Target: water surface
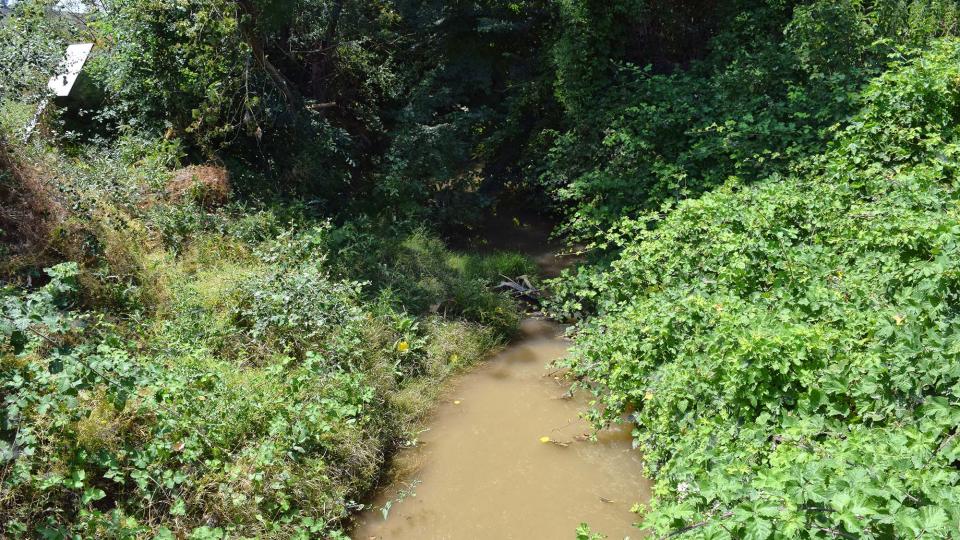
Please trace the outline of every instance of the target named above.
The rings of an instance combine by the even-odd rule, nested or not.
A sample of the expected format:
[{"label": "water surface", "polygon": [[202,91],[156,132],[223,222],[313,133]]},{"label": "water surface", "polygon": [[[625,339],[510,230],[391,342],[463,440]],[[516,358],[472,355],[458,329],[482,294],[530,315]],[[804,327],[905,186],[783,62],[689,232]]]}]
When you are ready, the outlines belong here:
[{"label": "water surface", "polygon": [[[564,355],[570,343],[557,336],[559,327],[531,319],[524,322],[525,338],[453,383],[447,399],[439,405],[415,448],[400,452],[393,467],[396,480],[371,503],[374,508],[360,515],[353,540],[452,539],[538,539],[573,538],[578,524],[583,522],[612,539],[642,536],[632,524],[638,517],[630,512],[632,504],[649,500],[649,485],[642,475],[642,461],[639,453],[631,449],[629,427],[599,433],[597,442],[589,440],[590,426],[577,415],[586,405],[584,397],[568,398],[568,385],[547,364]],[[380,509],[393,500],[386,521]],[[399,498],[402,490],[415,494]]]}]

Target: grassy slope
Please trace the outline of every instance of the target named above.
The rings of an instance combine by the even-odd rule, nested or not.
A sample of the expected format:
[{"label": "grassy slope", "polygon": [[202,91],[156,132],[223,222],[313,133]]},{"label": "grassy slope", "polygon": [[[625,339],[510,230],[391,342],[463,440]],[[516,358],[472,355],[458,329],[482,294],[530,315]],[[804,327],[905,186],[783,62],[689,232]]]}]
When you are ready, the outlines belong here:
[{"label": "grassy slope", "polygon": [[[448,375],[480,360],[515,329],[519,311],[510,300],[487,291],[487,281],[532,270],[525,258],[504,253],[482,258],[453,254],[426,231],[400,226],[382,228],[362,219],[338,227],[310,216],[298,205],[231,205],[212,210],[191,199],[173,201],[163,192],[176,151],[164,143],[123,140],[116,147],[87,149],[74,159],[40,147],[14,149],[15,159],[34,162],[33,180],[60,185],[58,199],[71,213],[51,227],[42,262],[75,261],[56,266],[45,279],[35,271],[37,260],[7,259],[6,276],[14,278],[0,295],[0,453],[3,457],[0,536],[75,535],[100,538],[163,535],[217,537],[223,534],[282,538],[335,535],[344,517],[375,484],[389,453],[406,439]],[[31,272],[33,283],[49,282],[41,288],[24,286]]]}]

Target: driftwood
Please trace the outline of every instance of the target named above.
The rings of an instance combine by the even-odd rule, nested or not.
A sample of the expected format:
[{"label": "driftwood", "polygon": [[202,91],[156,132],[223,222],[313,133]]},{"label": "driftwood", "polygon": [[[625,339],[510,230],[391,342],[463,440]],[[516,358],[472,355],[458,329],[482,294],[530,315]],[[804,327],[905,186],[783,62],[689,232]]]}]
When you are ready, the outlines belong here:
[{"label": "driftwood", "polygon": [[320,103],[312,103],[306,106],[309,110],[320,111],[328,109],[336,108],[338,105],[336,101]]},{"label": "driftwood", "polygon": [[505,276],[501,276],[505,280],[494,288],[498,290],[504,290],[509,291],[516,297],[535,303],[539,303],[542,297],[542,291],[533,286],[529,279],[525,274],[514,279],[509,278]]}]

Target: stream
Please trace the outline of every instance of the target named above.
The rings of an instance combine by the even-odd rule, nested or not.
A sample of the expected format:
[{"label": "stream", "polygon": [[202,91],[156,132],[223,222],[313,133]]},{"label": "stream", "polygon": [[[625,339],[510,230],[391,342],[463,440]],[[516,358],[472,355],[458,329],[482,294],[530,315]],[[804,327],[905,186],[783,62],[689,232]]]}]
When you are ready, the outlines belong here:
[{"label": "stream", "polygon": [[[561,325],[530,317],[522,322],[520,337],[504,351],[451,382],[445,397],[432,415],[414,447],[400,451],[394,459],[390,475],[394,480],[379,492],[366,511],[358,516],[352,540],[457,539],[535,539],[574,538],[577,525],[583,522],[611,539],[639,538],[642,531],[632,526],[638,516],[629,511],[634,504],[649,500],[649,483],[643,476],[642,456],[631,448],[630,426],[625,424],[596,434],[596,440],[591,440],[591,426],[578,415],[587,406],[588,397],[582,393],[569,397],[569,384],[548,364],[564,356],[571,343],[564,338]],[[553,274],[564,264],[534,232],[527,250],[546,274]]]}]

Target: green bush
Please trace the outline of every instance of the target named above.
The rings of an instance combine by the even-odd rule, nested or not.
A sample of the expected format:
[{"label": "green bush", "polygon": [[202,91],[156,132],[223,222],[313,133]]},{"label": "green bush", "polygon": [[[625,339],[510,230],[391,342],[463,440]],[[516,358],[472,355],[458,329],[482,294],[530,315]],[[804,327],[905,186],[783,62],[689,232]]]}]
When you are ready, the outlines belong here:
[{"label": "green bush", "polygon": [[439,238],[425,229],[401,226],[383,230],[361,219],[340,226],[324,225],[301,230],[288,230],[266,245],[261,256],[266,263],[282,265],[318,264],[337,277],[365,282],[365,297],[370,300],[378,298],[391,304],[397,309],[418,315],[437,313],[452,317],[460,317],[489,326],[504,335],[512,334],[519,322],[517,306],[508,296],[490,290],[504,278],[535,273],[535,265],[525,256],[509,253],[498,253],[487,255],[472,255],[452,253]]},{"label": "green bush", "polygon": [[752,186],[733,181],[697,200],[682,202],[671,214],[632,220],[621,229],[623,252],[608,269],[583,272],[577,280],[564,281],[560,310],[595,309],[600,315],[580,327],[569,367],[590,381],[599,401],[591,417],[602,425],[633,409],[636,441],[656,482],[655,496],[642,524],[662,535],[695,524],[686,536],[705,538],[955,537],[960,534],[960,443],[955,432],[960,421],[960,321],[957,317],[960,233],[956,202],[960,189],[960,42],[948,39],[916,59],[898,64],[869,84],[858,98],[862,110],[837,132],[826,153],[797,162],[789,175],[774,175]]},{"label": "green bush", "polygon": [[26,98],[32,101],[39,101],[44,92],[45,84],[51,72],[60,60],[65,45],[70,42],[71,36],[77,32],[76,24],[68,18],[48,17],[47,12],[50,3],[46,0],[22,0],[14,5],[11,13],[0,20],[0,43],[4,43],[0,50],[0,94],[3,98],[12,100]]},{"label": "green bush", "polygon": [[283,268],[241,283],[236,292],[237,297],[234,309],[234,323],[243,334],[247,347],[260,347],[301,357],[309,350],[328,341],[334,341],[338,332],[357,332],[363,317],[359,304],[360,284],[332,281],[315,266],[305,266],[300,268]]},{"label": "green bush", "polygon": [[[868,79],[881,73],[891,57],[898,58],[931,38],[956,33],[959,15],[954,2],[933,0],[898,2],[745,0],[712,4],[690,15],[688,25],[713,17],[715,32],[699,34],[705,54],[690,54],[669,69],[653,67],[651,58],[631,55],[630,30],[654,32],[646,22],[670,10],[654,1],[610,3],[579,0],[560,3],[567,24],[561,29],[555,54],[558,74],[557,90],[571,123],[563,129],[544,133],[552,142],[540,180],[567,217],[566,230],[579,240],[593,240],[603,249],[607,231],[623,217],[646,211],[668,211],[674,202],[700,195],[728,181],[755,182],[776,173],[785,174],[798,159],[823,152],[831,135],[828,127],[847,118],[859,108],[858,92]],[[667,46],[679,37],[663,36]]]}]

